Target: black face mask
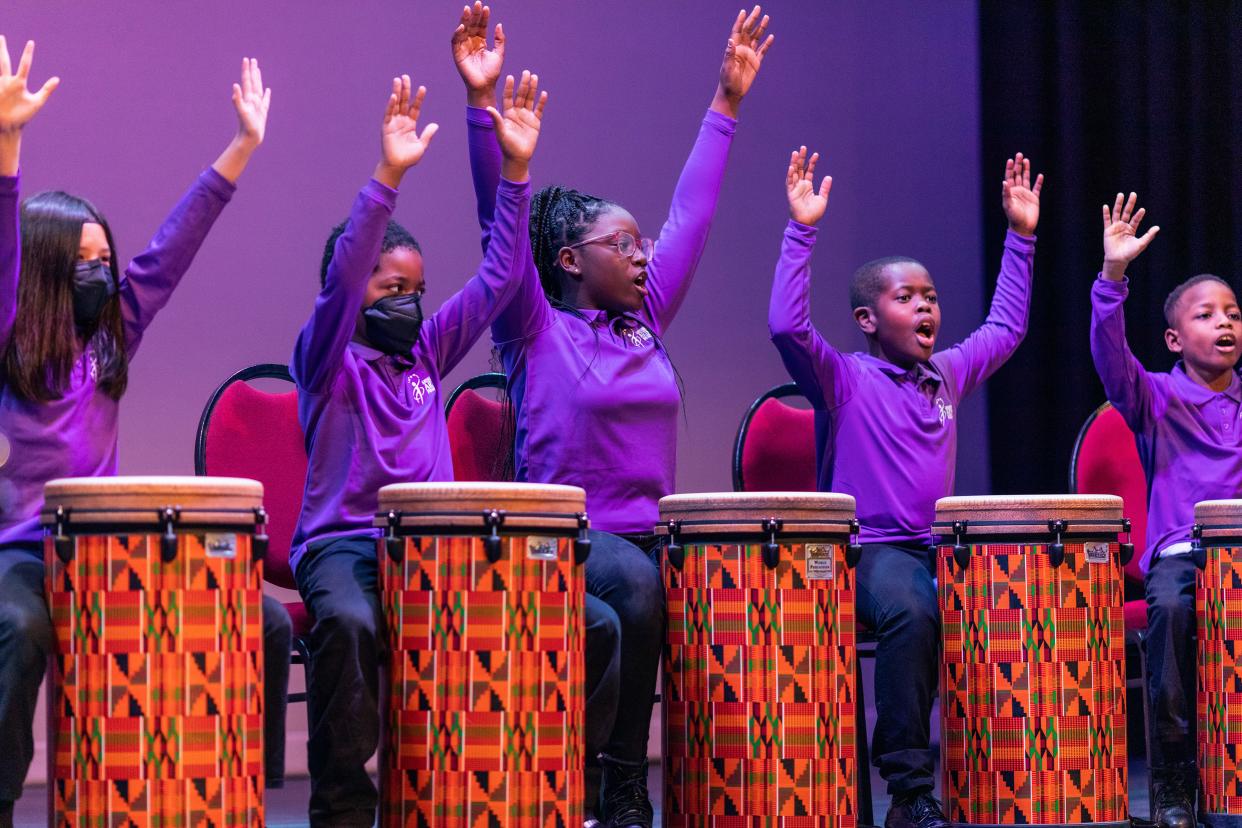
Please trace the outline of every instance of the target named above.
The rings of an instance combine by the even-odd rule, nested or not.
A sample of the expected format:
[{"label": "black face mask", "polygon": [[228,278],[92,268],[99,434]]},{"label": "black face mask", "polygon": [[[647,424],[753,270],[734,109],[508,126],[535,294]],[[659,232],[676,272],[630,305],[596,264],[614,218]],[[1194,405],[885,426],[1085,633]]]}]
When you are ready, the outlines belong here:
[{"label": "black face mask", "polygon": [[376,348],[391,355],[404,355],[411,351],[418,338],[423,318],[420,296],[414,293],[384,297],[363,310],[366,338]]},{"label": "black face mask", "polygon": [[73,280],[73,300],[75,324],[80,328],[85,328],[96,322],[109,300],[116,292],[110,265],[98,259],[87,261],[81,261],[76,264]]}]

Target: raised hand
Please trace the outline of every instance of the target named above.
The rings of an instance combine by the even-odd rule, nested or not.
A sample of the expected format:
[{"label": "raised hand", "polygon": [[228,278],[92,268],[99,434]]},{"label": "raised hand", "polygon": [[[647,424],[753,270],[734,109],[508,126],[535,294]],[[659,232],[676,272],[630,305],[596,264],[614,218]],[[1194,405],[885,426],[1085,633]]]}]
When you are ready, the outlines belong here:
[{"label": "raised hand", "polygon": [[763,38],[770,18],[765,14],[760,20],[761,8],[757,4],[748,16],[744,9],[739,11],[730,34],[720,72],[719,85],[711,108],[731,117],[736,117],[742,98],[746,95],[758,72],[764,57],[774,40],[774,34]]},{"label": "raised hand", "polygon": [[451,43],[454,60],[458,71],[466,85],[468,103],[472,106],[484,108],[495,104],[495,85],[502,69],[505,50],[505,37],[501,23],[496,24],[494,34],[494,48],[487,49],[487,36],[490,8],[477,0],[473,5],[463,7],[460,23],[452,35]]},{"label": "raised hand", "polygon": [[1159,226],[1152,226],[1142,237],[1136,234],[1145,214],[1145,208],[1134,210],[1138,196],[1132,191],[1126,200],[1123,193],[1118,193],[1112,211],[1106,203],[1102,208],[1104,231],[1103,236],[1104,258],[1103,272],[1105,277],[1118,281],[1122,279],[1129,264],[1145,250],[1160,230]]},{"label": "raised hand", "polygon": [[381,133],[382,160],[377,168],[376,178],[395,189],[407,169],[418,164],[439,127],[434,123],[429,124],[419,133],[417,122],[427,89],[421,85],[411,97],[411,81],[409,75],[403,75],[399,78],[393,78],[392,89],[385,112]]},{"label": "raised hand", "polygon": [[1007,161],[1004,179],[1002,185],[1002,205],[1011,229],[1023,235],[1032,235],[1037,227],[1039,217],[1040,193],[1044,179],[1042,174],[1038,175],[1032,188],[1030,173],[1031,168],[1030,161],[1019,152],[1012,158]]},{"label": "raised hand", "polygon": [[58,77],[49,78],[38,91],[32,93],[28,88],[27,84],[33,60],[35,45],[33,41],[26,42],[16,73],[13,72],[6,40],[0,34],[0,133],[18,132],[38,113],[61,81]]},{"label": "raised hand", "polygon": [[817,192],[814,183],[814,171],[820,155],[814,152],[807,161],[807,146],[802,146],[792,153],[786,175],[786,186],[791,216],[793,220],[805,225],[815,225],[825,213],[832,184],[832,179],[829,175],[823,178]]},{"label": "raised hand", "polygon": [[507,76],[502,97],[503,115],[494,107],[488,106],[488,112],[492,117],[503,156],[502,175],[512,181],[525,181],[528,174],[528,165],[536,147],[548,93],[538,91],[538,76],[524,70],[515,92],[515,81],[512,75]]},{"label": "raised hand", "polygon": [[232,84],[232,100],[238,115],[238,137],[256,147],[262,143],[265,133],[266,122],[271,100],[271,89],[263,86],[261,71],[257,59],[243,58],[240,83]]}]

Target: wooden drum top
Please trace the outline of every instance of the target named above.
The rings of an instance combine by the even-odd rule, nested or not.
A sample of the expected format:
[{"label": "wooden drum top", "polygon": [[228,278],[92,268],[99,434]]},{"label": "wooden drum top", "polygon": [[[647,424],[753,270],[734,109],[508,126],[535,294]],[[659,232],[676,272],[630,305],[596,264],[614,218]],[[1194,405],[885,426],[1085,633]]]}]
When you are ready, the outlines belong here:
[{"label": "wooden drum top", "polygon": [[161,511],[171,508],[181,512],[186,523],[237,525],[256,525],[256,511],[262,508],[264,486],[258,481],[241,478],[194,476],[117,476],[111,477],[66,478],[49,481],[44,488],[45,504],[41,514],[42,524],[56,525],[58,509],[67,514],[72,524],[161,524]]},{"label": "wooden drum top", "polygon": [[1210,500],[1197,502],[1194,509],[1194,521],[1200,528],[1202,538],[1242,537],[1242,499]]},{"label": "wooden drum top", "polygon": [[1066,521],[1066,534],[1091,532],[1118,533],[1124,517],[1124,506],[1122,498],[1110,495],[1010,495],[1006,496],[977,496],[940,498],[936,503],[935,526],[941,535],[948,534],[945,530],[957,521],[965,522],[969,534],[1047,534],[1051,521]]},{"label": "wooden drum top", "polygon": [[764,521],[778,520],[784,533],[805,532],[847,534],[855,517],[855,498],[849,495],[834,493],[804,492],[721,492],[681,494],[662,497],[659,503],[661,524],[656,531],[667,534],[669,521],[677,523],[679,534],[753,533],[762,532]]}]

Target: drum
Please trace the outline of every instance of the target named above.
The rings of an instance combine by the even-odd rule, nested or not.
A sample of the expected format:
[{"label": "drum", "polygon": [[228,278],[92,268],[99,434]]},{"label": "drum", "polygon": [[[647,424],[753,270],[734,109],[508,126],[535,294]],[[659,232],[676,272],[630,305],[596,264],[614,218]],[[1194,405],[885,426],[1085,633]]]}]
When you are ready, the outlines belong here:
[{"label": "drum", "polygon": [[721,493],[666,496],[660,500],[661,533],[666,535],[662,571],[667,598],[668,626],[663,672],[664,748],[664,819],[667,826],[756,824],[751,819],[780,820],[784,825],[853,826],[859,823],[855,632],[853,563],[857,563],[855,500],[847,495],[811,493]]},{"label": "drum", "polygon": [[382,487],[376,524],[386,532],[379,542],[381,595],[390,659],[381,765],[380,826],[582,826],[584,797],[584,562],[589,551],[584,490],[571,486],[492,483],[415,483]]},{"label": "drum", "polygon": [[1242,684],[1242,500],[1202,501],[1195,506],[1195,558],[1201,570],[1196,579],[1197,651],[1197,745],[1199,776],[1199,820],[1215,828],[1237,828],[1242,825]]},{"label": "drum", "polygon": [[960,825],[1128,825],[1123,568],[1134,548],[1118,536],[1129,531],[1121,498],[1109,496],[1020,496],[1012,497],[949,497],[936,502],[938,590],[943,632],[943,655],[940,682],[943,795],[949,820]]},{"label": "drum", "polygon": [[42,523],[50,532],[45,543],[48,601],[58,646],[49,688],[49,798],[55,826],[113,825],[256,826],[264,824],[262,560],[266,545],[262,484],[245,479],[197,477],[103,477],[53,480],[46,485]]}]

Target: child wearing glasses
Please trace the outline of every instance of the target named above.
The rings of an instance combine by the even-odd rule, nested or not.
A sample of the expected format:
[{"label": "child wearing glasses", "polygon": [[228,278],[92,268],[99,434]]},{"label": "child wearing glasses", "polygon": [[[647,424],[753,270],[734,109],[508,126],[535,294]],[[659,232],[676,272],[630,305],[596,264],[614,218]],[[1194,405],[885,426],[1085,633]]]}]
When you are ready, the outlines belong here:
[{"label": "child wearing glasses", "polygon": [[[602,791],[586,804],[609,826],[651,826],[652,814],[646,783],[647,739],[665,624],[663,587],[653,555],[659,498],[674,491],[676,433],[680,394],[677,375],[661,341],[686,295],[710,230],[739,108],[773,39],[764,35],[768,22],[757,5],[751,13],[739,13],[732,27],[713,100],[674,193],[670,212],[656,246],[642,236],[636,218],[618,204],[567,188],[547,187],[533,197],[530,223],[533,258],[511,303],[492,325],[492,335],[509,380],[509,396],[514,414],[514,466],[516,480],[584,487],[594,535],[586,570],[587,590],[614,610],[621,623],[621,690],[614,717],[588,708],[588,731],[601,726],[600,716],[613,719],[601,754]],[[500,157],[491,123],[482,108],[490,103],[503,59],[504,31],[497,25],[494,48],[487,49],[488,8],[477,2],[465,9],[453,39],[455,61],[467,87],[469,145],[484,246],[488,246]]]}]

